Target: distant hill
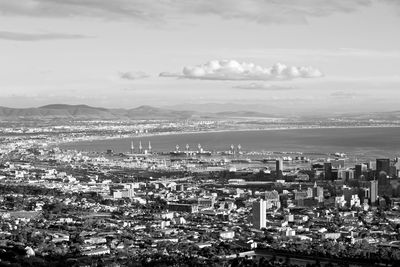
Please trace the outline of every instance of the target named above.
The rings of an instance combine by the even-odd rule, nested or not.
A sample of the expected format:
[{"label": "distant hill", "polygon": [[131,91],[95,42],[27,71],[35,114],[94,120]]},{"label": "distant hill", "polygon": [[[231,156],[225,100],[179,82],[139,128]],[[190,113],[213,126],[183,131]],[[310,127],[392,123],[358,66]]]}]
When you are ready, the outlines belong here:
[{"label": "distant hill", "polygon": [[131,119],[183,119],[187,119],[192,117],[196,112],[192,111],[179,111],[167,109],[158,108],[144,105],[145,106],[140,106],[136,108],[130,109],[126,111],[125,116]]},{"label": "distant hill", "polygon": [[107,109],[103,108],[93,107],[86,105],[77,105],[59,104],[49,104],[51,105],[47,105],[39,107],[39,109],[93,109],[107,111]]},{"label": "distant hill", "polygon": [[342,113],[322,114],[322,115],[317,113],[313,115],[308,115],[302,116],[303,118],[312,119],[321,119],[329,117],[329,118],[342,119],[360,121],[370,120],[385,121],[400,121],[400,113],[399,109],[394,111],[371,112],[350,112]]},{"label": "distant hill", "polygon": [[234,118],[234,117],[239,118],[257,118],[276,117],[273,115],[267,114],[259,112],[249,111],[226,111],[224,112],[219,112],[215,113],[216,116]]},{"label": "distant hill", "polygon": [[149,106],[142,106],[131,109],[110,109],[95,107],[85,105],[51,104],[51,105],[42,106],[37,108],[16,108],[0,107],[0,119],[11,121],[23,120],[56,119],[98,120],[127,119],[186,119],[191,117],[196,112],[190,111],[179,111],[166,109],[162,109]]},{"label": "distant hill", "polygon": [[398,122],[400,119],[400,111],[390,111],[388,112],[377,112],[369,113],[351,114],[347,114],[342,117],[344,117],[349,119],[362,120],[368,119],[373,120],[378,120],[393,121],[397,120]]},{"label": "distant hill", "polygon": [[[163,120],[201,119],[215,119],[238,118],[281,118],[288,117],[271,112],[272,113],[235,109],[231,110],[213,111],[197,111],[168,108],[161,108],[145,105],[130,109],[110,109],[99,107],[93,107],[85,105],[52,104],[35,108],[18,108],[0,107],[0,120],[10,121],[29,120],[45,120],[54,119],[77,120]],[[339,118],[357,120],[375,120],[400,121],[400,111],[395,111],[391,112],[356,113],[337,115],[317,115],[313,117],[302,117],[302,119],[309,120],[314,118]],[[290,118],[296,118],[301,119],[299,116],[290,116]]]},{"label": "distant hill", "polygon": [[84,105],[73,105],[55,104],[53,105],[49,105],[36,108],[22,108],[24,109],[14,108],[0,107],[0,118],[6,120],[33,119],[54,119],[58,118],[69,119],[115,119],[119,117],[113,114],[106,109],[101,108],[97,108]]},{"label": "distant hill", "polygon": [[282,107],[278,105],[274,105],[273,103],[269,102],[264,104],[248,104],[242,103],[244,104],[232,103],[210,103],[188,104],[184,104],[186,103],[162,107],[165,108],[175,110],[194,110],[199,112],[210,113],[228,112],[243,111],[259,112],[260,113],[277,114],[282,113]]}]

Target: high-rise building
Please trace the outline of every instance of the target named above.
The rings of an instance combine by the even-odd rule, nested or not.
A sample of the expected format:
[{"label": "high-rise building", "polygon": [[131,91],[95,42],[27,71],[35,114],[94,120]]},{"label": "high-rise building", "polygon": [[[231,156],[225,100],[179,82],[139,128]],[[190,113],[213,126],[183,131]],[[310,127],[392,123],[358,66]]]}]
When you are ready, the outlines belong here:
[{"label": "high-rise building", "polygon": [[282,177],[283,167],[283,160],[281,159],[277,159],[276,162],[276,176],[277,178],[281,178]]},{"label": "high-rise building", "polygon": [[400,177],[400,159],[398,156],[395,160],[394,165],[394,176],[396,177]]},{"label": "high-rise building", "polygon": [[331,172],[331,180],[337,180],[339,178],[338,173],[338,169],[332,169]]},{"label": "high-rise building", "polygon": [[324,169],[325,179],[328,180],[332,180],[333,176],[332,178],[332,164],[329,162],[325,162],[324,165]]},{"label": "high-rise building", "polygon": [[311,198],[317,200],[319,203],[324,202],[324,191],[323,187],[317,186],[317,183],[315,182],[313,187],[308,188],[307,193],[307,198]]},{"label": "high-rise building", "polygon": [[376,167],[376,163],[372,161],[370,161],[364,164],[367,164],[368,169],[375,169]]},{"label": "high-rise building", "polygon": [[313,195],[314,199],[318,200],[319,203],[324,202],[324,191],[323,187],[317,186],[316,181],[313,188]]},{"label": "high-rise building", "polygon": [[362,171],[362,164],[356,164],[355,167],[355,171],[354,176],[356,177],[353,177],[357,180],[361,179]]},{"label": "high-rise building", "polygon": [[318,202],[324,202],[324,191],[323,187],[318,187],[317,190],[317,198]]},{"label": "high-rise building", "polygon": [[369,197],[371,205],[374,205],[377,200],[378,196],[378,181],[376,180],[372,180],[371,182],[370,180]]},{"label": "high-rise building", "polygon": [[368,166],[366,163],[362,163],[360,164],[356,164],[355,166],[354,179],[358,180],[362,179],[366,179],[367,178]]},{"label": "high-rise building", "polygon": [[253,227],[257,229],[261,229],[266,227],[266,201],[261,199],[259,200],[254,202],[253,205],[252,213],[253,217]]},{"label": "high-rise building", "polygon": [[377,179],[384,171],[388,176],[390,173],[390,159],[376,159],[376,173]]}]

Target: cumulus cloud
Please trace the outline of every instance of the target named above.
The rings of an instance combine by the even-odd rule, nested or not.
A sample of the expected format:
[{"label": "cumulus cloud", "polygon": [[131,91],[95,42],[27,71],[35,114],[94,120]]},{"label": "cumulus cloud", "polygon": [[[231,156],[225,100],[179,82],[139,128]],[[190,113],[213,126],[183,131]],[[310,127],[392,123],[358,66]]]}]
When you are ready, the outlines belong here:
[{"label": "cumulus cloud", "polygon": [[256,90],[264,90],[269,91],[267,90],[273,91],[286,90],[290,90],[294,89],[293,87],[289,86],[284,86],[267,84],[257,83],[249,83],[251,84],[246,84],[234,86],[232,87],[236,89]]},{"label": "cumulus cloud", "polygon": [[148,77],[150,76],[146,73],[141,71],[132,71],[130,72],[119,72],[119,76],[121,79],[128,80],[134,80],[143,79]]},{"label": "cumulus cloud", "polygon": [[16,32],[4,31],[0,31],[0,39],[6,40],[19,41],[36,41],[47,40],[68,39],[78,39],[87,38],[87,36],[75,34],[50,33],[43,33],[45,34],[37,33],[26,33]]},{"label": "cumulus cloud", "polygon": [[[263,67],[253,63],[239,62],[235,60],[213,60],[201,65],[183,67],[183,73],[175,77],[180,77],[190,79],[213,80],[289,80],[299,78],[315,78],[323,76],[321,71],[312,67],[304,67],[288,66],[279,62],[270,67]],[[168,77],[174,76],[172,74]],[[165,76],[166,75],[159,75],[165,77]]]},{"label": "cumulus cloud", "polygon": [[[225,0],[202,1],[194,0],[172,0],[168,1],[162,0],[87,0],[83,1],[73,0],[28,0],[20,1],[0,0],[0,14],[7,15],[39,16],[52,17],[66,17],[77,16],[119,19],[119,18],[138,19],[153,21],[168,19],[184,18],[185,16],[200,15],[212,15],[227,19],[240,19],[252,21],[259,23],[305,23],[309,17],[314,17],[325,16],[337,13],[352,12],[363,6],[370,5],[372,0],[331,0],[327,1],[315,0],[305,0],[301,1],[295,0],[276,1],[276,0],[263,1],[257,0],[237,0],[239,1]],[[397,1],[391,0],[381,0],[390,3],[394,3]]]}]

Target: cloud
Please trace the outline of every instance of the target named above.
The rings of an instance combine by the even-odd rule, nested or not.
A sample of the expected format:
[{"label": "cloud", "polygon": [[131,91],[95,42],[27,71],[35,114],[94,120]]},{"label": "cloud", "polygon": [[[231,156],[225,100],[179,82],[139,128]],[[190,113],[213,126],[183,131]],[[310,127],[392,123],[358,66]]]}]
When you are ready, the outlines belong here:
[{"label": "cloud", "polygon": [[87,38],[87,36],[75,34],[50,33],[39,34],[37,33],[22,33],[18,32],[0,31],[0,39],[6,40],[19,41],[37,41],[48,40],[69,39],[78,39]]},{"label": "cloud", "polygon": [[182,75],[180,73],[172,72],[161,72],[159,75],[159,77],[178,77]]},{"label": "cloud", "polygon": [[290,90],[294,89],[293,87],[289,86],[284,86],[267,84],[257,83],[249,83],[251,84],[246,84],[234,86],[232,87],[237,89],[256,90],[264,90],[269,91],[267,90],[273,91],[286,90]]},{"label": "cloud", "polygon": [[[261,80],[265,81],[270,80],[289,80],[299,78],[313,78],[322,77],[323,75],[321,71],[312,67],[304,67],[288,66],[279,62],[270,67],[263,67],[253,63],[239,62],[235,60],[212,60],[202,65],[190,66],[184,67],[182,74],[175,76],[178,77],[190,79],[213,80]],[[166,78],[165,74],[159,75]],[[166,77],[171,77],[174,75],[170,75]]]},{"label": "cloud", "polygon": [[111,18],[127,17],[136,18],[150,18],[154,12],[146,12],[152,6],[148,4],[143,0],[115,0],[111,1],[107,0],[87,0],[83,1],[77,0],[34,0],[14,1],[0,0],[0,14],[7,15],[13,15],[39,17],[71,17],[75,16],[86,17]]},{"label": "cloud", "polygon": [[143,79],[148,77],[150,76],[146,73],[141,71],[134,71],[132,72],[119,72],[119,76],[121,79],[128,80],[134,80]]},{"label": "cloud", "polygon": [[62,0],[30,0],[16,1],[0,0],[0,16],[7,16],[41,17],[52,18],[69,18],[73,17],[88,18],[92,18],[118,20],[124,19],[131,20],[153,22],[151,23],[163,21],[164,15],[170,9],[164,0],[157,0],[153,1],[143,0]]},{"label": "cloud", "polygon": [[[294,0],[287,0],[283,1],[275,0],[264,1],[254,0],[237,1],[225,0],[219,0],[215,1],[200,1],[196,4],[191,3],[186,5],[187,12],[202,14],[211,14],[228,19],[242,19],[256,22],[262,24],[279,23],[277,24],[298,23],[307,23],[307,19],[311,17],[317,17],[326,16],[337,13],[347,13],[356,11],[358,8],[371,4],[371,0],[354,0],[350,1],[342,0],[332,0],[328,1],[312,0],[306,0],[302,1]],[[195,1],[187,1],[190,2],[197,2]]]},{"label": "cloud", "polygon": [[[0,0],[0,14],[5,15],[37,16],[44,17],[70,17],[74,16],[118,19],[122,18],[129,19],[138,19],[150,21],[157,21],[167,19],[183,19],[188,16],[199,15],[197,16],[212,15],[227,19],[239,19],[263,23],[306,23],[308,18],[315,17],[326,16],[337,13],[346,13],[353,12],[363,6],[371,5],[372,0],[331,0],[327,1],[315,0],[287,0],[283,1],[275,0],[236,0],[238,1],[226,0],[200,1],[196,0],[117,0],[87,0],[83,1],[77,0],[28,0],[20,1]],[[392,0],[382,0],[389,3],[396,2]]]}]

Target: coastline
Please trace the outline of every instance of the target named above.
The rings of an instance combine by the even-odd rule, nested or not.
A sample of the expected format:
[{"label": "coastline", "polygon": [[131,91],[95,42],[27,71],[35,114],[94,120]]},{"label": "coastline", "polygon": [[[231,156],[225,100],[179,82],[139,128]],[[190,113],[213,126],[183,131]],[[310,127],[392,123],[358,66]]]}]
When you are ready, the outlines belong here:
[{"label": "coastline", "polygon": [[54,143],[54,145],[61,145],[85,142],[113,140],[124,139],[133,139],[150,137],[157,136],[187,135],[194,134],[220,133],[227,132],[247,132],[270,131],[297,130],[327,129],[356,129],[383,128],[400,128],[400,125],[374,125],[370,126],[319,126],[297,127],[287,127],[254,129],[256,128],[230,129],[224,129],[204,131],[193,131],[171,132],[147,133],[136,135],[124,135],[107,137],[105,136],[92,136],[82,139],[67,141],[59,141]]}]

